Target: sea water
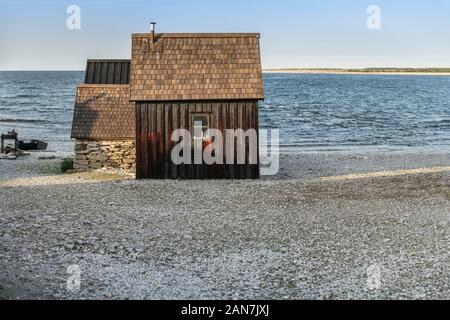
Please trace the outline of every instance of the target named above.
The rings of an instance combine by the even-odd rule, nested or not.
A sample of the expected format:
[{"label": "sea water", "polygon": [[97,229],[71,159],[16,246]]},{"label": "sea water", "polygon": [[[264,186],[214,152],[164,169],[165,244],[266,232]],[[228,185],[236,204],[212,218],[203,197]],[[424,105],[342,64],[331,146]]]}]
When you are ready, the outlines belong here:
[{"label": "sea water", "polygon": [[[264,74],[265,99],[260,105],[260,128],[280,129],[280,149],[282,153],[323,152],[360,152],[371,151],[382,152],[386,151],[415,152],[419,151],[434,152],[450,152],[450,77],[422,75],[343,75],[321,74]],[[84,73],[75,71],[41,72],[0,72],[0,132],[4,133],[15,128],[22,140],[39,139],[49,143],[48,149],[65,154],[72,154],[74,143],[70,136],[76,85],[83,81]]]}]

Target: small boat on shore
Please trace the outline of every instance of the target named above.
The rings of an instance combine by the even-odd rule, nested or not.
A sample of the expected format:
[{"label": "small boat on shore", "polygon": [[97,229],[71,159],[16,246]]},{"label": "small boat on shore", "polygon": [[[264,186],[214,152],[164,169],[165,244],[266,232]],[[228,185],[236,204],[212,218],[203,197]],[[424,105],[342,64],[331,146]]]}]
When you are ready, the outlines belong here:
[{"label": "small boat on shore", "polygon": [[[33,139],[29,142],[25,142],[18,139],[18,134],[15,130],[7,131],[7,134],[0,134],[0,159],[15,159],[19,156],[28,154],[23,151],[36,150],[46,150],[48,145],[46,142],[37,139]],[[6,141],[13,141],[8,144],[7,145]]]},{"label": "small boat on shore", "polygon": [[18,149],[27,151],[32,150],[46,150],[48,145],[46,142],[39,140],[32,140],[29,142],[25,142],[21,140],[19,140],[17,144],[18,148]]}]

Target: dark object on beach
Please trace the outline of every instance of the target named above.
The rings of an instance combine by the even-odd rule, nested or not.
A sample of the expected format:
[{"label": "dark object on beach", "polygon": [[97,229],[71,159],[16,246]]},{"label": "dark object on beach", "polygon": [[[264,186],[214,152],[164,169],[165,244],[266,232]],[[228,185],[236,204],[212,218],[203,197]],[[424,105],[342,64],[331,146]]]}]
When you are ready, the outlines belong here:
[{"label": "dark object on beach", "polygon": [[[11,151],[11,149],[13,150],[18,148],[18,133],[14,130],[10,130],[12,131],[8,131],[7,134],[1,134],[1,145],[0,152],[3,153],[7,153]],[[4,145],[5,140],[14,140],[14,145],[12,148]]]},{"label": "dark object on beach", "polygon": [[41,160],[50,160],[58,158],[54,155],[46,155],[44,156],[39,156],[38,159]]},{"label": "dark object on beach", "polygon": [[21,140],[19,140],[17,144],[18,148],[21,150],[46,150],[48,144],[45,142],[38,140],[31,140],[31,142],[26,143]]}]

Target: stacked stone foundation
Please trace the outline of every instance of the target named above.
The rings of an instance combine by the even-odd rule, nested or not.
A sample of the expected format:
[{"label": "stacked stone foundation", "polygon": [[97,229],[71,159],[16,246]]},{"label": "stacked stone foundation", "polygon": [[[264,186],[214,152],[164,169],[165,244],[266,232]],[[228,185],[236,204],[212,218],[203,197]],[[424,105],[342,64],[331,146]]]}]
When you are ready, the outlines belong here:
[{"label": "stacked stone foundation", "polygon": [[74,169],[77,171],[86,171],[105,168],[121,169],[128,172],[135,172],[135,140],[76,140],[75,145],[75,158]]}]

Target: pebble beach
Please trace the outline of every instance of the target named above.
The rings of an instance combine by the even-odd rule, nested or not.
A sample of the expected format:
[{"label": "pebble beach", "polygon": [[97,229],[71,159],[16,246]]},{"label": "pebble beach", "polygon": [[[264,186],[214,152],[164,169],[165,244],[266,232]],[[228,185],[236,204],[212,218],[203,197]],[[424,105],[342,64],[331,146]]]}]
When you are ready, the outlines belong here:
[{"label": "pebble beach", "polygon": [[[449,154],[318,154],[286,155],[281,157],[281,169],[278,175],[257,180],[213,181],[138,181],[119,172],[96,171],[91,173],[60,174],[57,169],[61,159],[39,159],[39,154],[34,153],[16,160],[1,160],[0,165],[0,259],[0,298],[75,299],[97,298],[180,299],[448,299],[450,295],[449,216],[450,187]],[[68,269],[73,264],[81,270],[81,288],[75,291],[67,289]],[[379,282],[375,288],[370,285],[370,270],[378,270]],[[439,168],[430,171],[419,168]]]}]

